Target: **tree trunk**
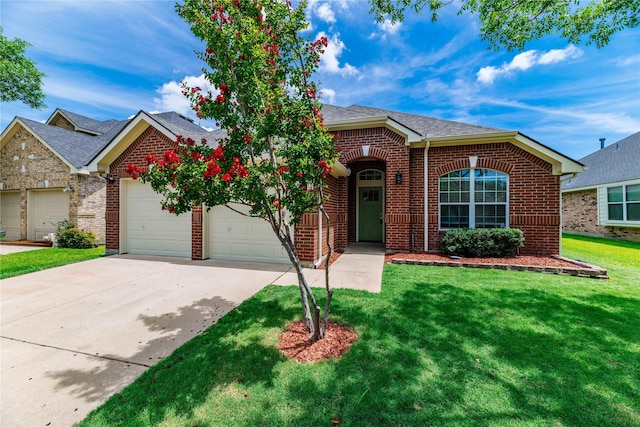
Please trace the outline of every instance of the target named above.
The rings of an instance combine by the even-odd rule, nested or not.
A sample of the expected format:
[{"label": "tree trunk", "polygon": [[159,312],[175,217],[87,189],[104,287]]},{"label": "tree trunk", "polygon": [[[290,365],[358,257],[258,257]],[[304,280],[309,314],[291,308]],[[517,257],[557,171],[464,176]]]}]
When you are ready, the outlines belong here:
[{"label": "tree trunk", "polygon": [[[285,249],[296,271],[303,309],[308,330],[311,334],[311,337],[314,341],[320,338],[319,315],[320,309],[317,304],[314,295],[303,274],[302,267],[294,247],[289,233],[283,231],[282,234],[278,233],[278,237]],[[312,316],[310,303],[313,305],[313,314]]]},{"label": "tree trunk", "polygon": [[325,285],[327,293],[325,304],[323,320],[320,332],[321,339],[324,335],[327,328],[328,321],[328,317],[330,312],[330,307],[333,294],[333,290],[330,286],[329,275],[330,259],[333,252],[333,249],[330,242],[330,221],[329,216],[325,210],[323,205],[319,205],[319,209],[326,221],[327,227],[326,235],[326,239],[328,251],[327,256],[325,260]]}]

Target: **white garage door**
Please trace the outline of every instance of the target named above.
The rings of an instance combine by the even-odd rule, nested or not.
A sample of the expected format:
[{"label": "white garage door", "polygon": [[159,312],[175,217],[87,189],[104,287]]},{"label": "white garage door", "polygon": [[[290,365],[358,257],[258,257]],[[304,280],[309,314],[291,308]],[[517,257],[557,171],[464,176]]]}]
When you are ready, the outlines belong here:
[{"label": "white garage door", "polygon": [[45,191],[37,190],[31,190],[28,199],[29,206],[28,227],[28,238],[34,240],[40,240],[49,234],[57,232],[57,223],[61,221],[69,218],[69,193],[60,189]]},{"label": "white garage door", "polygon": [[20,240],[20,192],[14,192],[4,193],[4,192],[0,194],[0,230],[5,231],[6,235],[3,240],[9,241],[12,240]]},{"label": "white garage door", "polygon": [[[262,219],[254,218],[239,214],[224,206],[216,206],[209,211],[209,256],[213,259],[239,261],[246,261],[280,263],[290,263],[288,256],[268,223]],[[233,205],[236,210],[243,212],[248,212],[249,208],[242,205]]]},{"label": "white garage door", "polygon": [[138,254],[183,257],[191,257],[191,213],[187,213],[177,216],[162,210],[161,206],[162,196],[154,192],[150,186],[136,181],[123,181],[124,201],[124,211],[123,228],[125,246],[122,251],[132,254]]}]

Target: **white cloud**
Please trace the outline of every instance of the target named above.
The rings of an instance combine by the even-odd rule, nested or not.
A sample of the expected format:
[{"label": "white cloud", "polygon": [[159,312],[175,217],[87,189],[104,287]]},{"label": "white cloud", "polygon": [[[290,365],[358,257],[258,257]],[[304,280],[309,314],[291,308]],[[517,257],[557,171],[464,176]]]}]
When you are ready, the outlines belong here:
[{"label": "white cloud", "polygon": [[333,104],[335,101],[336,94],[335,90],[327,88],[320,90],[321,96],[329,103]]},{"label": "white cloud", "polygon": [[335,23],[336,21],[335,15],[329,3],[323,3],[315,10],[316,14],[319,18],[325,22],[330,23]]},{"label": "white cloud", "polygon": [[401,22],[392,23],[390,19],[385,19],[384,22],[378,24],[379,28],[385,33],[392,35],[396,34],[400,28],[401,28],[402,24]]},{"label": "white cloud", "polygon": [[541,56],[538,62],[541,64],[550,64],[563,61],[567,59],[574,59],[579,57],[583,54],[582,50],[573,45],[571,45],[564,49],[554,49],[549,51]]},{"label": "white cloud", "polygon": [[535,50],[530,50],[519,54],[514,57],[510,63],[504,63],[501,67],[490,66],[484,67],[479,70],[477,74],[477,81],[484,84],[492,84],[499,76],[512,74],[515,70],[525,71],[536,65],[546,65],[564,61],[568,59],[574,59],[580,57],[584,52],[573,45],[571,45],[564,49],[554,49],[547,52],[541,53]]},{"label": "white cloud", "polygon": [[[322,72],[326,72],[332,74],[340,74],[343,76],[352,76],[358,74],[358,70],[353,66],[347,63],[342,66],[340,64],[339,58],[346,46],[343,41],[339,39],[339,33],[329,38],[328,44],[323,55],[322,54],[319,70]],[[316,40],[322,37],[327,37],[323,31],[317,34]]]},{"label": "white cloud", "polygon": [[[162,96],[159,98],[154,98],[154,102],[157,109],[163,111],[174,111],[181,114],[190,114],[192,111],[190,102],[182,93],[182,89],[181,82],[171,81],[162,85],[157,91]],[[211,87],[203,75],[197,76],[185,76],[183,80],[190,87],[200,87],[205,93],[209,91],[216,95],[217,91]]]}]

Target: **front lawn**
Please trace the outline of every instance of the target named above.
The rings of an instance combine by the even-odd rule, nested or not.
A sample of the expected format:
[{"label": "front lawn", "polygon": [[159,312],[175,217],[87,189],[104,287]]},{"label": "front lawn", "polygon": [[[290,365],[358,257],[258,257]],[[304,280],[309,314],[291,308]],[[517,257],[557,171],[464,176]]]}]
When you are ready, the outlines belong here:
[{"label": "front lawn", "polygon": [[2,279],[29,273],[76,262],[92,259],[104,256],[105,252],[104,246],[100,246],[92,249],[75,249],[49,248],[13,253],[12,254],[0,255],[0,279]]},{"label": "front lawn", "polygon": [[282,328],[300,316],[299,291],[294,287],[269,286],[221,319],[218,323],[145,372],[141,377],[87,417],[82,426],[329,426],[431,426],[625,426],[640,425],[640,285],[637,279],[640,275],[640,247],[608,246],[606,241],[582,241],[575,239],[565,246],[565,256],[576,257],[608,269],[611,281],[521,272],[395,265],[385,265],[382,294],[336,289],[331,319],[350,325],[359,333],[359,341],[340,359],[309,365],[287,360],[274,348]]}]

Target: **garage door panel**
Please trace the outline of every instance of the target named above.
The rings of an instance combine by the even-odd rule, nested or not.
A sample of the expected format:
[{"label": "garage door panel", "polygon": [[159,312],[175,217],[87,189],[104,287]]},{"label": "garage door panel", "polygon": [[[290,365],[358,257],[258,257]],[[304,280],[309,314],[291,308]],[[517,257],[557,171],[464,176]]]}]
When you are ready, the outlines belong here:
[{"label": "garage door panel", "polygon": [[192,248],[191,243],[191,215],[187,213],[179,216],[174,215],[162,210],[161,206],[162,196],[154,192],[150,186],[136,181],[126,182],[126,234],[125,239],[127,252],[133,254],[184,257],[191,257]]},{"label": "garage door panel", "polygon": [[60,189],[49,191],[32,191],[30,199],[31,207],[30,211],[31,215],[28,219],[29,234],[29,238],[38,240],[48,235],[57,231],[57,223],[69,218],[69,193]]},{"label": "garage door panel", "polygon": [[6,236],[3,240],[9,241],[12,240],[20,240],[20,205],[21,195],[17,192],[10,193],[0,193],[0,229],[6,232]]},{"label": "garage door panel", "polygon": [[[212,259],[282,263],[290,263],[288,256],[267,222],[259,218],[254,218],[242,215],[224,206],[216,206],[209,211],[209,254]],[[234,205],[234,209],[243,212],[248,212],[249,208],[242,205]]]}]

